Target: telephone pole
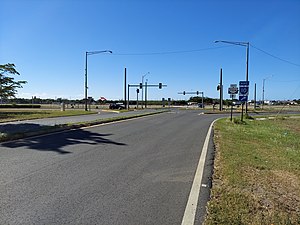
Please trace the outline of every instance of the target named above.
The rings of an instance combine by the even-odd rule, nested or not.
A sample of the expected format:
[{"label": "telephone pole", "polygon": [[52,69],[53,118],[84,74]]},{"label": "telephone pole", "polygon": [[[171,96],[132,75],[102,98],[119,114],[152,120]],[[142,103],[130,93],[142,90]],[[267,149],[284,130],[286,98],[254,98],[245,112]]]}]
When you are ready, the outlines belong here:
[{"label": "telephone pole", "polygon": [[223,90],[222,75],[222,69],[221,67],[220,74],[220,106],[219,110],[222,111],[223,107]]}]

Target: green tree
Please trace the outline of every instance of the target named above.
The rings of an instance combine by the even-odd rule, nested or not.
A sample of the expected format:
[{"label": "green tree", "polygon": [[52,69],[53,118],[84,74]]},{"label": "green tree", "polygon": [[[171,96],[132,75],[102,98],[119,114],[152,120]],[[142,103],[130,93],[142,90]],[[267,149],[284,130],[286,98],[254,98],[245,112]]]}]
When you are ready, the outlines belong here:
[{"label": "green tree", "polygon": [[15,75],[20,75],[18,71],[15,69],[15,65],[10,63],[6,63],[8,64],[0,65],[0,97],[1,99],[5,99],[11,97],[15,97],[15,95],[17,92],[17,88],[22,88],[22,85],[27,83],[27,81],[14,81],[16,80],[12,77],[10,76]]}]

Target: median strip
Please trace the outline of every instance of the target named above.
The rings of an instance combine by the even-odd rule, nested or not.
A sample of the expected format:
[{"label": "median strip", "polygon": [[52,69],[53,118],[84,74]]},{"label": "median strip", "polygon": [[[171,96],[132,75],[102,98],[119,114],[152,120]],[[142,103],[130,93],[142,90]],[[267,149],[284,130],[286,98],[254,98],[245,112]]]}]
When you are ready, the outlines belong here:
[{"label": "median strip", "polygon": [[226,119],[222,119],[217,122],[214,127],[216,152],[211,199],[208,204],[208,213],[204,225],[225,224],[300,224],[300,128],[300,118],[290,118],[285,116],[271,119],[259,120],[245,120],[245,123],[233,123]]},{"label": "median strip", "polygon": [[86,122],[72,123],[66,124],[62,124],[51,126],[40,126],[40,130],[21,132],[10,133],[6,133],[4,132],[0,133],[0,142],[9,141],[10,141],[23,138],[36,136],[51,133],[58,132],[66,130],[74,129],[78,129],[83,127],[87,127],[101,124],[119,121],[148,116],[163,113],[168,111],[164,110],[159,110],[161,111],[139,114],[131,115],[114,117],[92,121]]}]

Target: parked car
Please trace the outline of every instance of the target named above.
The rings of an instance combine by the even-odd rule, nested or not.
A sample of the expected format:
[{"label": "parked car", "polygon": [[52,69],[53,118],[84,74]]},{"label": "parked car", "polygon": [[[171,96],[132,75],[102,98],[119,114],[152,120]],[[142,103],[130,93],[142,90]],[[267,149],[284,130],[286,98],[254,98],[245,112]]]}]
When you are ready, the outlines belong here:
[{"label": "parked car", "polygon": [[109,109],[116,109],[120,110],[125,109],[125,106],[121,103],[112,103],[109,105]]}]

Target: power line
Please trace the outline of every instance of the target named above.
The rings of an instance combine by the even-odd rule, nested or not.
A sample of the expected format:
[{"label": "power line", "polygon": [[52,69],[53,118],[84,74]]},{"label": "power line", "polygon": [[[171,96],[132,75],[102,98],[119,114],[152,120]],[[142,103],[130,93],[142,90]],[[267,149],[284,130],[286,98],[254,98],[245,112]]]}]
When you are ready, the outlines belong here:
[{"label": "power line", "polygon": [[222,46],[218,47],[214,47],[198,49],[190,50],[174,51],[160,52],[136,53],[113,53],[113,55],[128,56],[139,56],[144,55],[142,56],[151,55],[161,55],[178,54],[189,53],[205,51],[213,50],[222,48],[231,47],[229,46]]},{"label": "power line", "polygon": [[[298,85],[298,86],[295,90],[290,96],[287,100],[292,99],[295,94],[300,87],[300,85]],[[278,111],[277,115],[278,117],[278,114],[282,112],[283,110],[287,105],[283,105],[283,107]]]},{"label": "power line", "polygon": [[271,54],[259,48],[254,46],[255,45],[250,44],[251,47],[255,48],[255,49],[260,51],[267,55],[268,55],[274,58],[279,60],[290,64],[296,66],[300,67],[300,65],[287,60],[281,58]]},{"label": "power line", "polygon": [[280,80],[282,81],[278,80],[280,81],[276,80],[271,80],[268,82],[281,82],[279,83],[288,82],[299,82],[300,80]]}]

